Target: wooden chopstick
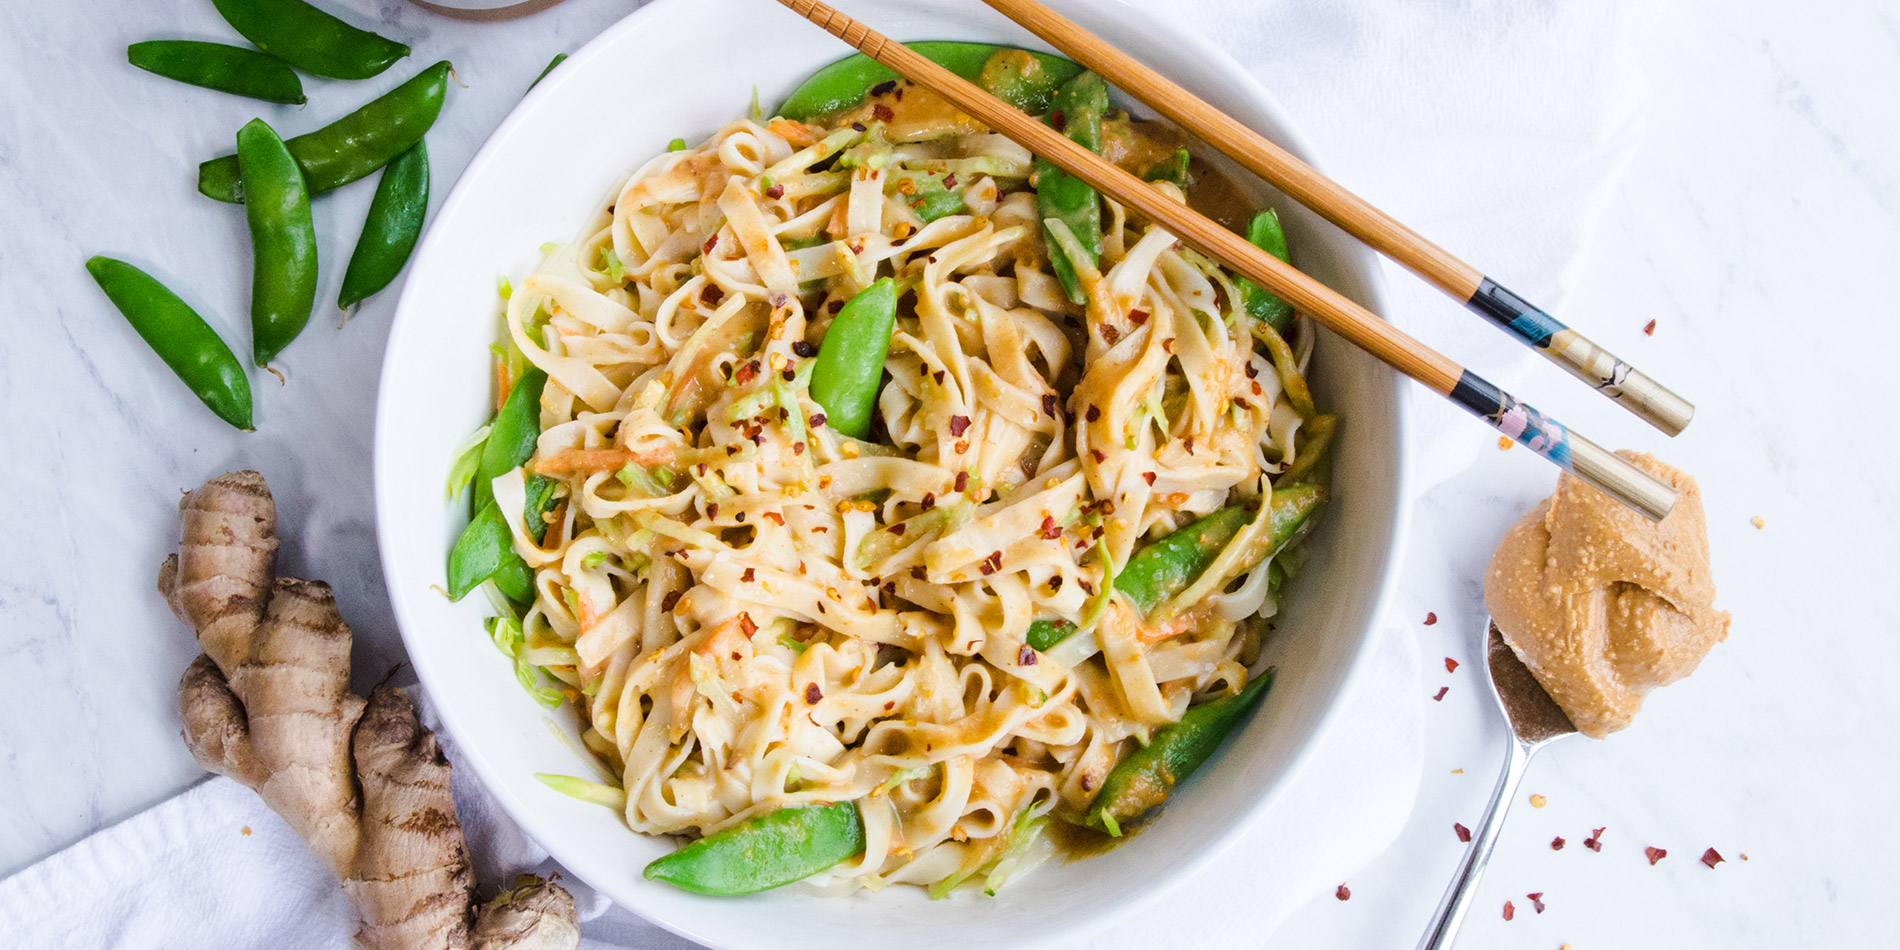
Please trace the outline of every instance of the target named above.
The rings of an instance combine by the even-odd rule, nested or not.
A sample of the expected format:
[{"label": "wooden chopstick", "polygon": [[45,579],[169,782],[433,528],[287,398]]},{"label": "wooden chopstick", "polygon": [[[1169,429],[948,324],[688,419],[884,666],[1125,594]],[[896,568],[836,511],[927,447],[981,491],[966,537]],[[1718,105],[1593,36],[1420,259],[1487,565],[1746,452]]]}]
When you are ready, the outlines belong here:
[{"label": "wooden chopstick", "polygon": [[1534,350],[1672,437],[1684,429],[1694,415],[1693,405],[1574,330],[1412,230],[1252,130],[1037,0],[982,0],[995,9],[1234,160],[1346,232],[1408,268]]},{"label": "wooden chopstick", "polygon": [[917,53],[816,0],[778,0],[786,6],[902,76],[938,93],[958,108],[1209,254],[1219,262],[1272,292],[1370,354],[1490,423],[1494,428],[1653,520],[1661,520],[1674,504],[1675,492],[1667,485],[1533,409],[1307,275],[1254,247],[1240,236],[1179,203],[1043,124]]}]

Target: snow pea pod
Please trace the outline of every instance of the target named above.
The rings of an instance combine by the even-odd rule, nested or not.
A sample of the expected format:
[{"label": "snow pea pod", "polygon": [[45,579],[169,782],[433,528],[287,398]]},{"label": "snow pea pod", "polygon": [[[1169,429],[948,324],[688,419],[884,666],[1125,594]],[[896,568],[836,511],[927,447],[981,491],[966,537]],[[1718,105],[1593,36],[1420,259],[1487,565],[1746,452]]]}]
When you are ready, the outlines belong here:
[{"label": "snow pea pod", "polygon": [[202,41],[162,40],[134,43],[127,48],[129,64],[158,75],[196,86],[275,103],[304,104],[306,100],[300,81],[290,66],[277,58],[251,49]]},{"label": "snow pea pod", "polygon": [[[1245,278],[1235,278],[1242,294],[1244,306],[1254,319],[1267,323],[1283,335],[1290,325],[1293,315],[1293,308],[1280,298],[1261,288]],[[1289,254],[1285,235],[1276,213],[1270,209],[1263,209],[1250,220],[1246,236],[1249,242],[1284,262],[1288,261]]]},{"label": "snow pea pod", "polygon": [[862,820],[855,802],[844,801],[821,805],[800,805],[778,809],[697,840],[646,865],[644,877],[664,881],[694,893],[723,896],[750,894],[789,884],[836,865],[863,851],[865,842]]},{"label": "snow pea pod", "polygon": [[[1186,590],[1219,556],[1254,516],[1243,508],[1233,507],[1219,510],[1169,534],[1137,551],[1115,578],[1114,587],[1128,597],[1144,616]],[[1319,485],[1305,484],[1275,489],[1269,499],[1268,528],[1257,550],[1245,550],[1237,560],[1238,571],[1249,569],[1263,559],[1280,551],[1295,539],[1324,501],[1326,490]],[[1075,632],[1077,626],[1064,619],[1039,619],[1029,626],[1024,641],[1036,651],[1046,651]]]},{"label": "snow pea pod", "polygon": [[252,431],[252,407],[250,387],[239,359],[199,315],[165,286],[135,266],[100,255],[86,262],[86,269],[133,328],[207,407],[233,427],[246,431]]},{"label": "snow pea pod", "polygon": [[1163,805],[1178,786],[1212,755],[1232,729],[1263,698],[1275,673],[1271,667],[1233,696],[1189,708],[1180,720],[1156,731],[1147,745],[1129,752],[1109,773],[1087,811],[1087,825],[1119,837],[1122,825],[1139,821],[1150,809]]},{"label": "snow pea pod", "polygon": [[887,277],[874,283],[848,301],[832,321],[821,344],[812,373],[809,393],[825,410],[827,425],[848,436],[862,440],[868,434],[889,348],[898,297],[894,281]]},{"label": "snow pea pod", "polygon": [[212,0],[220,15],[239,33],[262,50],[306,72],[323,77],[352,80],[376,76],[411,51],[408,46],[352,26],[302,0]]},{"label": "snow pea pod", "polygon": [[254,249],[251,311],[254,362],[261,368],[284,349],[301,331],[311,315],[317,287],[318,252],[308,193],[302,173],[282,140],[262,119],[254,119],[237,133],[237,150],[246,196],[245,210]]},{"label": "snow pea pod", "polygon": [[385,167],[369,208],[365,225],[347,266],[338,299],[339,308],[346,310],[386,287],[401,271],[421,232],[429,200],[430,168],[425,143],[420,141]]},{"label": "snow pea pod", "polygon": [[[442,60],[394,89],[326,127],[287,140],[285,144],[303,170],[311,194],[325,192],[375,172],[418,143],[441,111],[451,64]],[[245,199],[236,157],[227,155],[200,163],[198,188],[202,194],[217,200],[236,203]]]},{"label": "snow pea pod", "polygon": [[[988,44],[944,41],[925,41],[904,45],[967,80],[983,86],[988,92],[1033,115],[1045,110],[1053,91],[1079,73],[1082,67],[1060,56]],[[857,106],[874,86],[901,78],[894,72],[862,54],[854,54],[820,69],[798,86],[777,110],[780,116],[802,121],[831,115]]]},{"label": "snow pea pod", "polygon": [[524,464],[532,455],[541,431],[540,422],[541,395],[549,377],[545,372],[537,368],[526,371],[513,386],[493,421],[477,467],[472,495],[473,510],[479,510],[492,496],[492,480]]},{"label": "snow pea pod", "polygon": [[[1099,196],[1092,187],[1038,156],[1034,178],[1040,220],[1062,220],[1077,239],[1092,264],[1099,258],[1102,248]],[[1055,95],[1052,110],[1044,120],[1090,151],[1100,152],[1102,119],[1108,104],[1107,83],[1094,73],[1084,72],[1063,85]],[[1086,305],[1087,298],[1068,253],[1060,247],[1045,222],[1045,242],[1052,270],[1073,304]]]},{"label": "snow pea pod", "polygon": [[450,552],[447,568],[448,593],[452,600],[458,600],[498,572],[510,555],[519,560],[513,549],[513,533],[492,494],[458,537]]},{"label": "snow pea pod", "polygon": [[[530,369],[516,382],[491,423],[476,470],[471,498],[473,517],[451,549],[448,565],[449,596],[456,600],[492,577],[504,595],[520,604],[533,601],[533,572],[515,550],[513,535],[491,487],[493,479],[522,465],[532,456],[540,431],[540,399],[548,378],[543,370]],[[548,481],[541,475],[528,475],[527,509],[538,515],[548,496]]]}]

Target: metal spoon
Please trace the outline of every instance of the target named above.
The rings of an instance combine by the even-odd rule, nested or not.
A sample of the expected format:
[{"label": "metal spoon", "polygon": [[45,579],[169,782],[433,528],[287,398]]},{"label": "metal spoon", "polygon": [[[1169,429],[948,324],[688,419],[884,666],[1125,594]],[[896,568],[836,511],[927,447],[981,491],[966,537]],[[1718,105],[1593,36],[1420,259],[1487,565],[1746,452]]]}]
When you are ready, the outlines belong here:
[{"label": "metal spoon", "polygon": [[1477,825],[1467,854],[1446,892],[1435,915],[1418,946],[1418,950],[1438,950],[1451,947],[1474,891],[1499,835],[1505,815],[1533,755],[1554,740],[1577,733],[1575,727],[1503,639],[1495,623],[1490,623],[1487,638],[1487,678],[1511,732],[1511,743],[1492,797]]}]

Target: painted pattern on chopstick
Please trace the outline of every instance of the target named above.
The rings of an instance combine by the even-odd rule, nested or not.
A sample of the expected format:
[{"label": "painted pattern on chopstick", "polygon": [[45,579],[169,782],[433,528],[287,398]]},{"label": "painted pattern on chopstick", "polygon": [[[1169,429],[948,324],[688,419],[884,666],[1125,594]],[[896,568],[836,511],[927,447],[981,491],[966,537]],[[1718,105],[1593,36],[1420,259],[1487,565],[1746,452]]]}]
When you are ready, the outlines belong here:
[{"label": "painted pattern on chopstick", "polygon": [[1572,469],[1570,433],[1564,426],[1500,389],[1488,381],[1467,370],[1463,372],[1448,398],[1486,421],[1509,438],[1568,470]]},{"label": "painted pattern on chopstick", "polygon": [[1612,398],[1623,399],[1632,371],[1631,366],[1550,315],[1486,276],[1466,303],[1468,308],[1518,336],[1538,349],[1548,351],[1547,355],[1577,376]]}]

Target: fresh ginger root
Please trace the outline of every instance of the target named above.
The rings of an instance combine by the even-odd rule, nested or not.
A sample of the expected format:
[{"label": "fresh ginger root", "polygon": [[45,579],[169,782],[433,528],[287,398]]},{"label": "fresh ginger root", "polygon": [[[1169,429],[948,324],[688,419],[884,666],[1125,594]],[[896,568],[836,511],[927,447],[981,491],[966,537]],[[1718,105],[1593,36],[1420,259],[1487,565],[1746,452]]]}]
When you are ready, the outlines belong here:
[{"label": "fresh ginger root", "polygon": [[201,766],[254,789],[334,872],[359,913],[358,943],[372,950],[573,950],[579,943],[573,898],[559,886],[528,875],[487,905],[475,905],[472,871],[450,791],[450,766],[401,690],[379,686],[366,701],[348,689],[351,632],[340,616],[330,587],[322,582],[274,577],[277,537],[274,503],[261,475],[247,471],[216,477],[182,499],[180,550],[160,568],[159,587],[175,613],[195,630],[204,653],[191,664],[180,683],[180,707],[188,747]]}]

